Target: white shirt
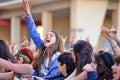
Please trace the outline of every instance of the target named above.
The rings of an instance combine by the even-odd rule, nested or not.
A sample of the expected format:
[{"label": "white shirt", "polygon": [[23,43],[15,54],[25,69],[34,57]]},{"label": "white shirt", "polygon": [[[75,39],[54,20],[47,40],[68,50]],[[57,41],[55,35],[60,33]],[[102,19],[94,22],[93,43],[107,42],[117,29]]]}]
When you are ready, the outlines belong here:
[{"label": "white shirt", "polygon": [[[49,62],[50,58],[46,58],[41,66],[41,72],[39,72],[45,75],[47,75],[47,74],[49,70]],[[54,54],[53,55],[51,59],[51,62],[55,60],[61,53],[59,52],[57,52]]]}]

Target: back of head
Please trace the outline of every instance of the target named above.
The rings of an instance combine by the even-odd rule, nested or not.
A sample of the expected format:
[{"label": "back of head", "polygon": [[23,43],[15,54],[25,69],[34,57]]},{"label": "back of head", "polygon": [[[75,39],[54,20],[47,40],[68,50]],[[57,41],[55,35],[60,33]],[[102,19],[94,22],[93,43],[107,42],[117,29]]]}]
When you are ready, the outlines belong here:
[{"label": "back of head", "polygon": [[112,70],[111,68],[114,63],[114,58],[112,54],[108,52],[103,52],[101,55],[103,59],[105,64],[108,68]]},{"label": "back of head", "polygon": [[63,54],[59,55],[58,60],[61,64],[62,65],[66,64],[64,65],[66,65],[66,70],[67,74],[71,74],[74,70],[75,69],[75,65],[74,61],[72,57],[72,53],[67,52],[63,52],[61,53]]},{"label": "back of head", "polygon": [[112,69],[111,68],[114,63],[114,59],[112,55],[113,54],[111,54],[108,52],[100,51],[98,55],[97,53],[95,56],[95,60],[97,65],[97,70],[99,77],[98,75],[98,80],[103,79],[112,78]]},{"label": "back of head", "polygon": [[0,58],[7,60],[10,60],[11,62],[15,62],[13,55],[11,54],[9,49],[5,42],[2,40],[0,40]]},{"label": "back of head", "polygon": [[77,74],[81,73],[82,71],[83,66],[87,64],[87,63],[91,63],[92,59],[91,57],[93,50],[92,46],[87,42],[82,40],[77,41],[74,45],[74,49],[75,61],[77,70]]}]

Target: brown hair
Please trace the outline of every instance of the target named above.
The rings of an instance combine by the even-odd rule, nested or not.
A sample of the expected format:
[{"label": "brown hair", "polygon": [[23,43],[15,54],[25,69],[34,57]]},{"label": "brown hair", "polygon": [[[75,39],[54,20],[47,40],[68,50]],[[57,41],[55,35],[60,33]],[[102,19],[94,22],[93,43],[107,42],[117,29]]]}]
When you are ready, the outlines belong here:
[{"label": "brown hair", "polygon": [[35,59],[33,63],[33,68],[36,69],[40,70],[41,69],[41,65],[43,62],[45,58],[49,57],[50,58],[49,65],[50,67],[51,59],[52,55],[56,53],[57,51],[62,52],[63,50],[63,44],[60,36],[57,32],[53,31],[50,31],[54,33],[56,38],[56,42],[48,47],[46,48],[44,45],[44,44],[39,48],[39,52],[35,57]]},{"label": "brown hair", "polygon": [[111,68],[114,63],[114,59],[112,54],[108,52],[100,51],[99,50],[99,54],[97,54],[93,57],[95,57],[95,61],[97,65],[96,71],[97,69],[98,76],[97,80],[100,80],[109,79],[107,78],[112,79],[113,78],[112,69]]},{"label": "brown hair", "polygon": [[90,46],[92,45],[87,42],[82,40],[78,40],[74,45],[74,53],[73,53],[75,56],[75,60],[77,72],[77,75],[82,72],[82,71],[83,65],[84,67],[87,63],[91,63],[92,59],[91,57],[93,50],[92,46]]}]

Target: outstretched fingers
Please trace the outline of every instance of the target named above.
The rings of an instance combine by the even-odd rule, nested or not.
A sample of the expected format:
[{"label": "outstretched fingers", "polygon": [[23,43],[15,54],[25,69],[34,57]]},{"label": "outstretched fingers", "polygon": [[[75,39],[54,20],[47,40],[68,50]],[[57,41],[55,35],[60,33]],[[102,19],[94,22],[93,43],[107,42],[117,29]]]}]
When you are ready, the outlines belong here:
[{"label": "outstretched fingers", "polygon": [[29,0],[23,0],[23,4],[25,12],[28,13],[30,12],[30,7],[28,1]]}]

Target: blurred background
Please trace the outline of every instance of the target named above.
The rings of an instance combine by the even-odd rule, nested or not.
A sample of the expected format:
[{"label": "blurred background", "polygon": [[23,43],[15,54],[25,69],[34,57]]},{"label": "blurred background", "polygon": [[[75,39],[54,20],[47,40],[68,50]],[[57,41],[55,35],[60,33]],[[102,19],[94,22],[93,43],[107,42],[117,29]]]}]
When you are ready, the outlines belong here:
[{"label": "blurred background", "polygon": [[[91,44],[94,46],[97,46],[97,48],[105,48],[103,47],[110,49],[109,43],[103,38],[100,34],[101,25],[103,25],[110,29],[112,26],[113,25],[118,31],[119,34],[120,32],[120,0],[29,0],[30,5],[32,14],[37,26],[37,30],[40,32],[42,39],[44,35],[44,34],[49,31],[54,30],[58,32],[62,35],[64,36],[68,36],[66,44],[66,47],[69,47],[70,35],[75,32],[77,35],[76,40],[81,38],[80,37],[80,36],[84,38],[87,36],[89,36]],[[24,21],[23,17],[25,13],[24,14],[24,9],[22,4],[22,0],[0,0],[0,39],[9,41],[14,42],[18,44],[20,44],[24,37],[24,36],[28,36],[26,37],[30,38],[28,33],[27,30],[27,26]]]}]

